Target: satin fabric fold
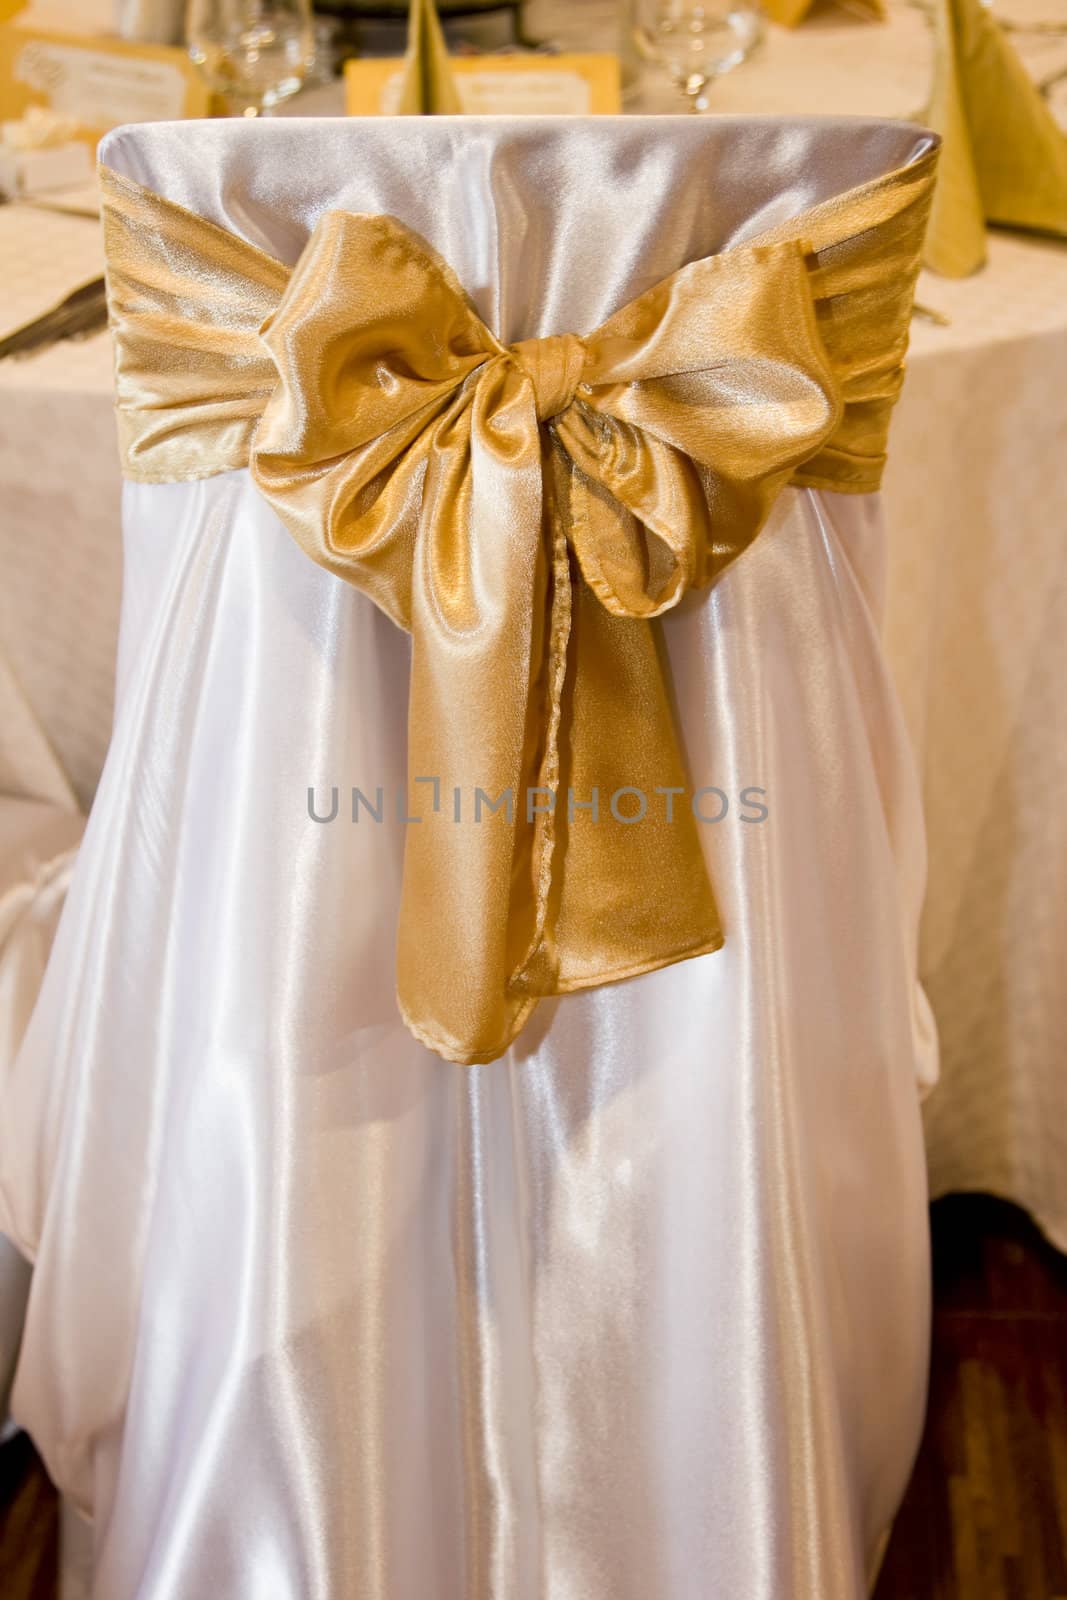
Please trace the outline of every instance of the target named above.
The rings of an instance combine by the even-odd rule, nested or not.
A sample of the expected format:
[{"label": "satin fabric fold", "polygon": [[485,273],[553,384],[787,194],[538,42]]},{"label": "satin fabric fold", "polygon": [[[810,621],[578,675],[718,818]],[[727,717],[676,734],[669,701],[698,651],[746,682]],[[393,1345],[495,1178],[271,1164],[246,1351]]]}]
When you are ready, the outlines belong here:
[{"label": "satin fabric fold", "polygon": [[[398,953],[398,1005],[413,1034],[448,1059],[472,1065],[503,1053],[538,999],[626,977],[717,948],[723,940],[692,817],[684,802],[647,821],[649,796],[686,794],[687,781],[650,620],[717,575],[756,537],[781,486],[805,469],[844,488],[867,488],[884,455],[884,427],[899,378],[929,180],[919,183],[912,167],[795,220],[774,236],[686,265],[593,330],[501,345],[477,315],[449,267],[396,219],[331,211],[320,217],[292,275],[258,249],[104,171],[105,219],[126,464],[133,477],[200,477],[246,456],[257,485],[309,556],[363,590],[413,638],[408,807],[432,783],[433,806],[408,833]],[[845,221],[879,223],[878,250],[850,251]],[[199,316],[217,257],[220,289],[206,318]],[[619,793],[637,797],[639,825],[614,809]],[[248,301],[239,291],[241,254],[250,258]]]}]

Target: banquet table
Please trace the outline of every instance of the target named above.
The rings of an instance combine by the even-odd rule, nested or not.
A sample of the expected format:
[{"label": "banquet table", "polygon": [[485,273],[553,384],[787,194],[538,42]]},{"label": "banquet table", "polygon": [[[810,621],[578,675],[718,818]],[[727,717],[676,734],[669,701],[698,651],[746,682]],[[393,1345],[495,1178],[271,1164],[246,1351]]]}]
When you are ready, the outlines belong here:
[{"label": "banquet table", "polygon": [[[947,321],[914,320],[908,380],[893,425],[885,489],[891,534],[884,623],[887,648],[922,775],[928,823],[929,877],[920,966],[942,1037],[941,1076],[925,1103],[931,1191],[988,1190],[1024,1205],[1058,1246],[1067,1250],[1067,1089],[1061,1086],[1067,1039],[1067,700],[1061,690],[1067,633],[1067,245],[994,232],[986,270],[962,282],[923,275],[918,299]],[[121,581],[120,485],[112,419],[110,347],[103,336],[0,368],[0,791],[89,807],[109,735]],[[768,26],[759,55],[712,88],[715,111],[917,114],[929,79],[931,45],[927,18],[902,0],[891,0],[888,22],[877,27],[828,9],[794,32]],[[102,269],[98,229],[86,218],[8,204],[0,209],[0,279],[7,287],[2,321],[13,327]],[[614,7],[601,1],[534,0],[526,12],[530,31],[570,47],[611,43]],[[1067,66],[1067,37],[1017,36],[1037,77]],[[676,90],[653,74],[627,100],[628,111],[677,110]],[[339,111],[339,91],[334,87],[296,98],[294,113]],[[1012,15],[1045,17],[1053,1],[1016,0]]]}]

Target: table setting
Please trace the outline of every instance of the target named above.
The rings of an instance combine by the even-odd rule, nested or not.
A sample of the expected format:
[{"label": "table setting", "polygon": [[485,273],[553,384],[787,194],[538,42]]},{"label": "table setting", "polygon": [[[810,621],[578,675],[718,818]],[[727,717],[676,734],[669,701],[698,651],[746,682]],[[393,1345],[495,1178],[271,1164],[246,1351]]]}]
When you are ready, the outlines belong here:
[{"label": "table setting", "polygon": [[[922,1423],[927,1199],[974,1190],[1015,1202],[1067,1252],[1067,914],[1067,518],[1067,6],[1048,0],[124,0],[0,6],[0,841],[0,1241],[1,1381],[72,1509],[65,1600],[195,1595],[246,1548],[288,1600],[318,1560],[331,1593],[421,1600],[432,1571],[498,1600],[526,1594],[520,1525],[546,1529],[538,1556],[557,1592],[689,1598],[670,1540],[707,1585],[758,1565],[730,1490],[716,1488],[706,1541],[659,1443],[675,1427],[699,1478],[702,1448],[634,1333],[604,1309],[628,1294],[685,1372],[695,1355],[673,1312],[700,1320],[737,1295],[747,1331],[721,1338],[733,1378],[703,1397],[752,1492],[770,1461],[768,1573],[738,1600],[858,1600],[873,1587]],[[114,1464],[152,1459],[155,1418],[177,1460],[185,1450],[166,1364],[151,1341],[152,1294],[188,1340],[198,1324],[232,1354],[189,1390],[229,1472],[266,1447],[265,1411],[277,1406],[302,1450],[322,1447],[358,1500],[363,1554],[345,1553],[328,1487],[314,1483],[307,1529],[276,1549],[258,1531],[299,1492],[256,1471],[228,1534],[194,1508],[185,1546],[161,1477]],[[433,1483],[468,1427],[464,1546],[435,1524],[427,1476],[425,1544],[405,1553],[389,1518],[419,1432],[405,1383],[434,1389]],[[770,835],[741,826],[629,828],[615,796],[719,794],[718,751],[771,807]],[[582,1409],[582,1374],[601,1348],[650,1399],[607,1500],[618,1527],[647,1505],[648,1538],[593,1536],[595,1439],[623,1451],[601,1370]],[[76,1352],[61,1335],[99,1268],[83,1201],[122,1286]],[[723,1195],[700,1170],[699,1129],[722,1119],[708,1146],[738,1195],[734,1229],[705,1221]],[[509,565],[486,535],[531,520],[544,542]],[[346,1405],[386,1419],[363,1460],[338,1422]],[[312,842],[278,811],[281,786],[307,793]],[[437,1315],[460,1394],[418,1342]],[[597,763],[613,775],[611,848],[598,832]],[[702,1284],[676,1240],[691,1229],[715,1264]],[[355,1376],[333,1370],[358,1303]],[[784,1531],[802,1481],[816,1532]],[[104,1192],[106,1171],[121,1172],[131,1233]],[[384,1193],[404,1220],[361,1232]],[[366,1257],[357,1271],[336,1220],[347,1214]],[[392,782],[404,841],[378,824]],[[211,1294],[239,1280],[249,1320]],[[130,1121],[84,1110],[129,1095]],[[539,1400],[510,1434],[509,1395]],[[116,1429],[95,1488],[92,1444]],[[208,1198],[234,1217],[213,1241]],[[553,1342],[574,1310],[577,1354]]]}]

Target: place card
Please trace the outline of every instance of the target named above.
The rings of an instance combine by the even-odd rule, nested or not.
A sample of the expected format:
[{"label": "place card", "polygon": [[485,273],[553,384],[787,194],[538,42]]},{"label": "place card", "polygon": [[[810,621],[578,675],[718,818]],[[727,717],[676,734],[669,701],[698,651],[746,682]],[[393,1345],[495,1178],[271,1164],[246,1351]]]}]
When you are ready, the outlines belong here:
[{"label": "place card", "polygon": [[[449,65],[465,112],[475,114],[535,115],[542,114],[612,114],[621,110],[619,61],[616,55],[583,53],[543,55],[520,54],[449,57]],[[352,59],[345,63],[346,112],[350,115],[389,115],[397,112],[404,69],[403,59]]]},{"label": "place card", "polygon": [[17,15],[0,25],[0,120],[16,120],[32,105],[44,106],[77,124],[77,136],[94,146],[105,131],[128,122],[166,120],[208,115],[212,95],[182,48],[133,43],[103,34],[86,35]]}]

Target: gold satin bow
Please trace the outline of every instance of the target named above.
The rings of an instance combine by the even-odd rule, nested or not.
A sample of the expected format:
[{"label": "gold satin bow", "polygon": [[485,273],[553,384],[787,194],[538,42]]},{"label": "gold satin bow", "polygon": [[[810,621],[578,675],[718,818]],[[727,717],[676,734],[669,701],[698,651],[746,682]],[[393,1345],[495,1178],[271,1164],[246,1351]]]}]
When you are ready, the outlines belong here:
[{"label": "gold satin bow", "polygon": [[[466,1063],[490,1059],[507,1048],[539,996],[592,986],[714,949],[722,940],[692,813],[653,621],[690,587],[710,582],[753,540],[783,482],[859,494],[878,488],[892,408],[901,385],[911,303],[937,154],[930,144],[906,165],[772,225],[754,242],[687,265],[588,333],[501,344],[475,314],[454,275],[418,237],[390,218],[334,213],[321,217],[295,268],[109,169],[101,171],[120,441],[125,475],[142,483],[189,480],[247,466],[307,553],[366,593],[412,635],[409,812],[399,933],[398,998],[411,1031],[445,1057]],[[618,822],[610,799],[625,788],[647,797],[643,822]],[[641,806],[631,791],[618,814]]]},{"label": "gold satin bow", "polygon": [[[733,250],[683,268],[582,338],[567,334],[502,346],[475,313],[450,269],[395,219],[333,212],[320,219],[275,314],[260,329],[279,379],[255,434],[250,463],[255,482],[309,556],[363,590],[413,637],[409,779],[437,779],[448,803],[408,831],[397,976],[401,1009],[412,1032],[444,1056],[467,1063],[493,1059],[512,1041],[538,997],[614,980],[717,948],[722,937],[690,808],[676,804],[672,821],[617,822],[608,801],[621,788],[646,796],[687,784],[650,620],[709,579],[754,539],[779,488],[834,430],[842,405],[817,330],[802,246],[796,241]],[[514,817],[461,815],[476,791],[513,796]],[[603,816],[577,808],[597,790]]]}]

